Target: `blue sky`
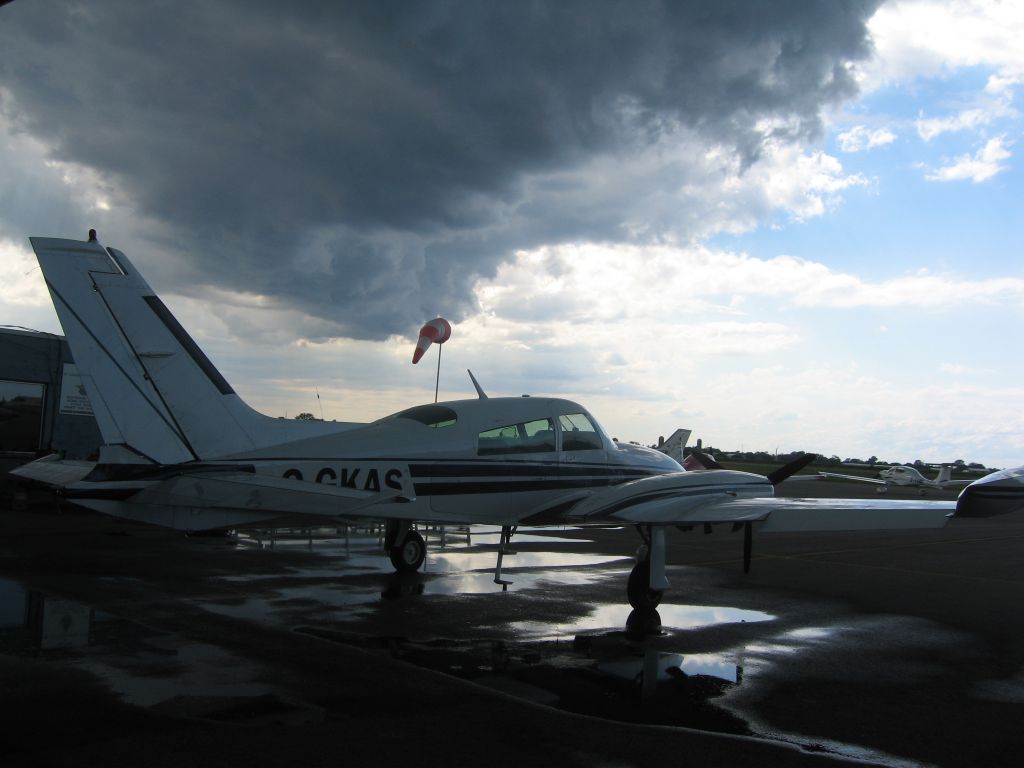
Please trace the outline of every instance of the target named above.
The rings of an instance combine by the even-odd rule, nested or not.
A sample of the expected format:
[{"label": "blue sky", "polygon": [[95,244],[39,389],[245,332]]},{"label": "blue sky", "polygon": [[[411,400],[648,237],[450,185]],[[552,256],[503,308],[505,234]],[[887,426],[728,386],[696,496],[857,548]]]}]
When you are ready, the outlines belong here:
[{"label": "blue sky", "polygon": [[[342,420],[368,420],[433,397],[435,355],[410,365],[418,327],[438,314],[454,322],[441,377],[442,398],[473,397],[467,367],[491,394],[549,394],[579,399],[620,439],[649,443],[681,426],[719,448],[815,451],[838,456],[1016,465],[1024,461],[1024,369],[1019,352],[1024,315],[1020,94],[1024,83],[1024,12],[1014,2],[906,2],[744,6],[744,15],[648,0],[626,15],[617,3],[493,8],[457,3],[325,6],[320,16],[258,3],[242,10],[233,0],[183,5],[187,12],[155,19],[119,0],[57,5],[49,13],[19,1],[0,9],[0,224],[0,323],[59,330],[26,240],[29,235],[80,237],[95,225],[104,243],[126,251],[242,395],[274,416],[309,411]],[[98,34],[110,44],[102,57],[89,40]]]}]

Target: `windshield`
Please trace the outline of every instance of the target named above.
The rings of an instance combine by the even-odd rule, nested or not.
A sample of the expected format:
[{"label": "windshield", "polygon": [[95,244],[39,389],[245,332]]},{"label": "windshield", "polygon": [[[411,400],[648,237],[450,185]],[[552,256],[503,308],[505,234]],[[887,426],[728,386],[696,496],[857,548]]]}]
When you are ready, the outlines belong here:
[{"label": "windshield", "polygon": [[597,429],[586,415],[581,413],[559,415],[559,421],[562,432],[562,451],[599,450],[603,448],[603,444]]}]

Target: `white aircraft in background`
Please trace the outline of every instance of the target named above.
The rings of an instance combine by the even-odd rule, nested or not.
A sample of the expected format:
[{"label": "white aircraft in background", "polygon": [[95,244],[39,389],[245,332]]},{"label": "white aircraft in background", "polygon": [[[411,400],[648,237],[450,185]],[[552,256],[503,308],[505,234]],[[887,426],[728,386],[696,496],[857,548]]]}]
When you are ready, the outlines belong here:
[{"label": "white aircraft in background", "polygon": [[488,398],[477,385],[478,398],[416,406],[369,423],[286,420],[264,416],[246,406],[121,251],[101,246],[91,232],[89,242],[32,237],[31,241],[104,439],[97,463],[45,457],[15,470],[14,475],[46,484],[76,504],[105,513],[187,531],[384,521],[390,558],[397,571],[416,571],[424,561],[425,545],[415,523],[501,525],[494,582],[508,585],[501,577],[502,558],[518,525],[634,525],[644,542],[628,581],[628,597],[635,609],[653,610],[669,585],[664,572],[667,532],[725,525],[744,532],[744,567],[749,570],[753,532],[808,531],[942,527],[956,511],[953,502],[774,498],[774,486],[812,460],[810,455],[767,476],[727,470],[685,471],[676,461],[658,451],[611,440],[594,417],[575,401],[540,397]]},{"label": "white aircraft in background", "polygon": [[885,493],[890,486],[909,486],[919,488],[919,492],[923,495],[927,489],[939,490],[957,487],[963,487],[971,484],[972,480],[951,480],[951,466],[945,466],[941,467],[936,478],[930,479],[922,475],[916,468],[909,466],[896,466],[879,472],[879,478],[823,472],[817,473],[824,478],[837,478],[876,484],[882,486],[877,489],[877,493]]}]

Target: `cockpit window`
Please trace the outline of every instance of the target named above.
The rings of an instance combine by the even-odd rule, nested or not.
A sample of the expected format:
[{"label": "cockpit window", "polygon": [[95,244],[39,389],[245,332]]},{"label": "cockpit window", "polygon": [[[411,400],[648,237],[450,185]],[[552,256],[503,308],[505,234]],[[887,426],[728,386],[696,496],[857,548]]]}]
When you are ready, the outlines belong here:
[{"label": "cockpit window", "polygon": [[554,428],[551,419],[540,419],[532,421],[503,426],[481,432],[478,438],[478,455],[488,455],[514,453],[555,452]]},{"label": "cockpit window", "polygon": [[395,414],[392,418],[404,418],[419,422],[429,427],[438,428],[453,426],[457,421],[457,414],[451,409],[444,406],[431,404],[413,407]]},{"label": "cockpit window", "polygon": [[559,421],[562,433],[562,451],[599,450],[603,448],[601,438],[596,429],[586,415],[579,413],[574,414],[567,414],[559,416]]}]

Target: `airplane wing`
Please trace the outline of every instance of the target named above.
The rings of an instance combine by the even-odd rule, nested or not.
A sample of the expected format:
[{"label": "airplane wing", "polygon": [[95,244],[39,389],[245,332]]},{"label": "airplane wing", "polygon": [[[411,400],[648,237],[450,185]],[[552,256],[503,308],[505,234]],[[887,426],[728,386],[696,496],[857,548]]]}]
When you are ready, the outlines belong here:
[{"label": "airplane wing", "polygon": [[701,473],[674,473],[630,481],[585,499],[567,512],[578,523],[621,523],[662,526],[680,526],[728,523],[736,524],[755,523],[764,532],[892,529],[942,527],[955,512],[956,502],[913,500],[801,498],[775,497],[767,478],[741,472],[721,470]]},{"label": "airplane wing", "polygon": [[943,527],[954,514],[957,504],[953,501],[889,501],[849,499],[763,497],[759,498],[732,498],[710,503],[695,509],[682,509],[678,499],[664,499],[638,504],[611,514],[609,518],[631,524],[684,525],[731,523],[759,523],[760,532],[872,530]]},{"label": "airplane wing", "polygon": [[849,480],[884,485],[889,484],[885,480],[877,478],[872,478],[856,475],[850,475],[826,472],[819,472],[818,475],[822,478],[832,478]]},{"label": "airplane wing", "polygon": [[783,481],[788,483],[806,481],[818,481],[824,478],[821,473],[815,473],[813,474],[795,474],[788,477]]}]

